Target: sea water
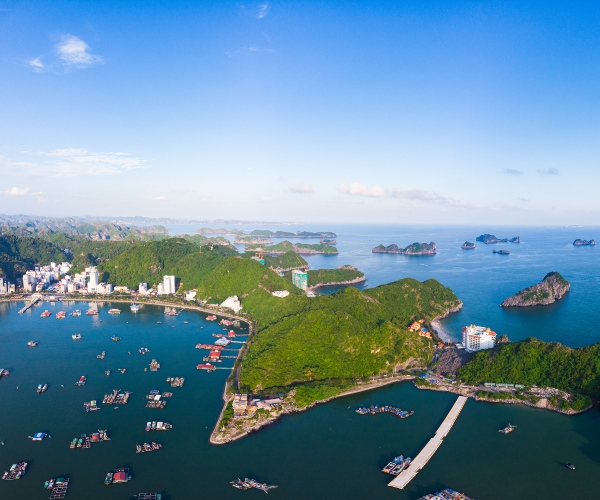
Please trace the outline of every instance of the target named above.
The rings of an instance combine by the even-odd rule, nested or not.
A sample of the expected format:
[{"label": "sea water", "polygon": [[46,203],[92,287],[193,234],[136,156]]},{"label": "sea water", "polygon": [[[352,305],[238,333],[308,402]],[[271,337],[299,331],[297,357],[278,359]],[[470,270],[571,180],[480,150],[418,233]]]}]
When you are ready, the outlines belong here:
[{"label": "sea water", "polygon": [[[195,343],[211,343],[223,329],[200,313],[185,311],[175,317],[165,315],[162,307],[144,305],[138,314],[131,313],[127,304],[109,303],[101,305],[99,315],[55,319],[56,311],[87,310],[87,302],[42,304],[19,316],[22,303],[0,304],[0,366],[12,372],[0,381],[0,464],[0,473],[19,460],[31,463],[28,472],[20,481],[0,482],[0,498],[23,499],[48,498],[43,481],[62,475],[72,478],[68,498],[129,498],[140,492],[159,491],[168,499],[209,498],[239,498],[264,494],[234,490],[228,482],[238,477],[249,477],[280,486],[268,495],[277,498],[413,498],[448,486],[477,499],[512,498],[595,498],[600,484],[600,413],[595,409],[574,417],[526,407],[468,401],[453,428],[435,455],[403,492],[386,487],[391,477],[379,470],[396,455],[415,456],[434,433],[457,397],[451,394],[417,390],[409,383],[396,384],[332,401],[305,412],[287,416],[275,424],[228,446],[210,446],[208,439],[221,408],[226,369],[208,373],[194,369],[204,356]],[[447,332],[457,338],[463,324],[486,325],[516,341],[531,336],[576,347],[600,341],[597,325],[600,266],[596,248],[571,246],[574,238],[595,238],[600,232],[592,228],[421,228],[410,226],[329,226],[273,227],[269,229],[331,231],[338,233],[338,256],[306,256],[311,269],[353,264],[366,274],[368,288],[409,276],[421,280],[434,278],[453,289],[464,304],[463,310],[442,322]],[[504,298],[541,280],[549,271],[559,271],[571,284],[571,292],[553,306],[504,311],[499,305]],[[416,241],[437,243],[438,254],[431,257],[371,254],[371,249],[380,243],[404,246]],[[372,403],[389,404],[416,412],[412,417],[401,420],[391,414],[357,415],[354,408]],[[499,237],[521,236],[522,244],[478,244],[475,250],[460,250],[460,245],[487,231]],[[112,441],[93,444],[91,449],[68,449],[71,439],[106,428]],[[152,388],[175,393],[164,410],[147,409],[145,396]],[[130,483],[104,486],[105,473],[123,465],[131,468],[133,479]],[[101,404],[102,395],[115,389],[133,391],[129,403],[118,408]],[[136,455],[134,445],[147,441],[162,442],[162,450]],[[145,433],[147,420],[173,423],[171,431]],[[164,380],[171,376],[185,376],[184,388],[172,388]],[[85,413],[82,402],[97,399],[103,410]],[[48,432],[53,437],[37,443],[26,438],[36,432]],[[153,357],[160,361],[159,372],[144,371]],[[519,426],[507,437],[497,431],[509,423]],[[38,383],[49,383],[47,393],[35,394]],[[88,378],[84,388],[72,385],[84,374]],[[108,316],[110,306],[122,309],[122,315]],[[511,250],[508,256],[491,253],[493,248]],[[179,227],[174,233],[195,232],[195,227]],[[44,308],[54,312],[50,319],[39,318]],[[577,465],[574,472],[563,466],[567,460]],[[37,348],[26,347],[28,339],[40,342]],[[137,353],[141,346],[151,349],[147,356]],[[82,333],[82,340],[73,341],[72,333]],[[106,350],[104,361],[95,357]],[[113,343],[113,334],[123,339]],[[221,363],[230,367],[233,359]],[[128,368],[124,375],[117,368]]]}]

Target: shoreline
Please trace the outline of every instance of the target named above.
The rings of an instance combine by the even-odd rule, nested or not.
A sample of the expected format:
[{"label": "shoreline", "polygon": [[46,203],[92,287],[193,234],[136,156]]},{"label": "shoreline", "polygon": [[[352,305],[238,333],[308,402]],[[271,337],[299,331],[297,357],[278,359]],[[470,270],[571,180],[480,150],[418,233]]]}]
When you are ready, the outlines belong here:
[{"label": "shoreline", "polygon": [[412,380],[416,377],[412,375],[401,375],[399,376],[390,376],[372,381],[362,384],[358,384],[331,397],[316,401],[302,408],[296,407],[282,410],[276,415],[256,424],[249,429],[227,438],[219,438],[219,425],[225,409],[230,399],[226,402],[210,437],[209,442],[214,445],[224,445],[238,440],[256,432],[262,428],[272,424],[279,420],[285,415],[303,412],[312,408],[319,404],[323,404],[342,397],[379,388],[399,382]]},{"label": "shoreline", "polygon": [[458,312],[462,309],[463,305],[462,300],[459,305],[453,308],[449,308],[441,315],[436,317],[430,322],[431,326],[434,331],[443,342],[448,343],[454,343],[458,340],[452,336],[441,324],[441,320],[446,318],[450,316],[450,314]]}]

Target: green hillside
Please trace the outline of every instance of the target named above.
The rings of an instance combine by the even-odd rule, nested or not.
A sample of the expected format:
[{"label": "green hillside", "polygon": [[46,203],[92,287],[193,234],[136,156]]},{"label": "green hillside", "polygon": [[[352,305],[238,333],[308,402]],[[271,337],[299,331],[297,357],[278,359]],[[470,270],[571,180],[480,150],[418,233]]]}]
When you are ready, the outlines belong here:
[{"label": "green hillside", "polygon": [[0,237],[0,267],[4,276],[14,283],[25,271],[33,269],[35,265],[47,265],[54,261],[58,263],[65,261],[67,257],[63,250],[55,245],[42,239],[35,237],[23,237],[7,234]]},{"label": "green hillside", "polygon": [[310,288],[321,284],[325,285],[329,283],[338,283],[351,281],[360,278],[364,278],[364,273],[352,268],[340,268],[336,269],[331,269],[309,270],[308,273],[308,284]]},{"label": "green hillside", "polygon": [[283,254],[277,255],[276,256],[264,255],[265,265],[268,267],[275,269],[289,269],[303,267],[309,266],[307,262],[304,258],[297,254],[292,250],[290,250]]},{"label": "green hillside", "polygon": [[569,348],[557,343],[546,343],[534,338],[530,338],[523,341],[499,345],[491,351],[487,350],[475,353],[472,359],[458,371],[457,376],[468,383],[477,384],[485,382],[508,383],[554,387],[569,392],[588,396],[596,400],[600,399],[600,343],[580,348]]}]

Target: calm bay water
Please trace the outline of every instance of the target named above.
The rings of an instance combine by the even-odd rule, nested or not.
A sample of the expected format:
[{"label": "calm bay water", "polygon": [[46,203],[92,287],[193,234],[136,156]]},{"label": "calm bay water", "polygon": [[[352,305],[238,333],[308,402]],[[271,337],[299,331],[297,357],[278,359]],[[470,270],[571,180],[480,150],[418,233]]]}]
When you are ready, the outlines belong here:
[{"label": "calm bay water", "polygon": [[[23,315],[16,314],[21,304],[0,304],[0,367],[11,369],[11,377],[0,379],[0,441],[0,472],[23,459],[32,465],[22,481],[0,482],[0,498],[19,499],[48,498],[43,481],[65,474],[73,479],[68,498],[129,498],[141,491],[160,491],[169,499],[208,498],[262,498],[262,492],[233,490],[227,482],[241,475],[278,485],[269,498],[356,498],[363,497],[412,499],[445,486],[460,490],[477,499],[514,498],[595,498],[600,484],[600,413],[595,409],[575,418],[519,406],[479,403],[469,400],[444,444],[404,492],[386,488],[390,478],[379,471],[388,460],[398,454],[415,456],[435,431],[454,401],[455,395],[418,390],[406,382],[343,398],[303,413],[288,416],[272,426],[235,443],[220,447],[209,445],[208,438],[222,405],[221,392],[228,371],[222,370],[209,374],[194,370],[203,355],[194,344],[213,341],[211,334],[223,330],[196,312],[184,312],[177,317],[164,316],[164,308],[145,306],[135,315],[126,304],[106,303],[98,317],[39,318],[41,310],[86,310],[86,302],[38,306]],[[456,333],[465,323],[485,324],[515,340],[533,336],[578,347],[600,341],[596,318],[600,303],[600,266],[596,248],[575,248],[570,243],[576,238],[597,238],[599,232],[591,228],[433,228],[325,225],[317,227],[276,227],[271,229],[333,230],[338,233],[338,257],[308,256],[311,269],[352,264],[366,273],[369,288],[408,276],[421,280],[433,278],[452,288],[465,304],[462,311],[443,322],[448,331]],[[569,296],[553,306],[506,312],[497,305],[507,296],[542,279],[549,271],[558,271],[572,284]],[[372,254],[370,249],[380,243],[406,245],[415,241],[436,241],[439,255],[425,258]],[[128,405],[85,413],[81,403],[98,398],[114,389],[133,391]],[[390,415],[360,416],[352,411],[356,406],[373,402],[391,404],[416,411],[412,418],[400,420]],[[474,251],[462,251],[459,245],[485,231],[501,237],[521,236],[522,244],[479,245]],[[72,438],[106,428],[113,441],[95,444],[88,450],[68,448]],[[130,466],[134,477],[130,484],[103,486],[104,474],[119,466]],[[165,410],[145,409],[145,395],[152,389],[174,392]],[[158,452],[136,455],[134,444],[156,439],[165,446]],[[143,431],[148,420],[162,420],[174,424],[172,431],[148,433]],[[170,376],[185,376],[185,387],[172,389],[164,380]],[[38,431],[50,433],[53,438],[34,443],[26,438]],[[196,226],[170,226],[171,234],[194,233]],[[496,431],[509,422],[519,426],[515,432],[505,437]],[[154,357],[163,365],[158,373],[143,371]],[[45,394],[37,395],[35,389],[43,381],[51,386]],[[492,255],[492,248],[509,248],[510,256]],[[120,317],[106,314],[111,305],[124,310]],[[82,374],[89,380],[84,388],[72,385]],[[576,472],[563,467],[566,460],[577,464]],[[36,350],[25,346],[28,340],[40,341]],[[152,351],[143,357],[137,351],[142,345]],[[81,332],[83,339],[73,342],[70,334]],[[104,361],[95,358],[102,350],[108,352]],[[111,342],[111,335],[123,337],[120,343]],[[127,374],[116,372],[125,366]]]}]

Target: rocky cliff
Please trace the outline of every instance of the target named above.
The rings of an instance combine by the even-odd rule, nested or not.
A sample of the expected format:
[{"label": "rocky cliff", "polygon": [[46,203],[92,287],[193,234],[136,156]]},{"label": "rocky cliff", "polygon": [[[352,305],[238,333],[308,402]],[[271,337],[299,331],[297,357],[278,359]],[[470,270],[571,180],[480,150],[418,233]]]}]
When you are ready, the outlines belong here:
[{"label": "rocky cliff", "polygon": [[566,280],[557,272],[552,272],[547,274],[541,283],[527,288],[504,300],[501,307],[519,307],[539,305],[548,305],[562,298],[570,290],[570,283]]},{"label": "rocky cliff", "polygon": [[595,246],[596,244],[595,240],[588,240],[576,239],[573,243],[574,246]]},{"label": "rocky cliff", "polygon": [[436,254],[436,246],[434,242],[426,243],[418,243],[416,242],[404,248],[399,247],[396,244],[392,244],[386,247],[381,244],[371,250],[374,253],[402,254],[407,255],[432,255]]},{"label": "rocky cliff", "polygon": [[486,233],[477,237],[476,241],[482,242],[486,244],[503,243],[509,242],[514,243],[520,243],[520,237],[518,236],[509,239],[507,238],[499,239],[494,235]]}]

